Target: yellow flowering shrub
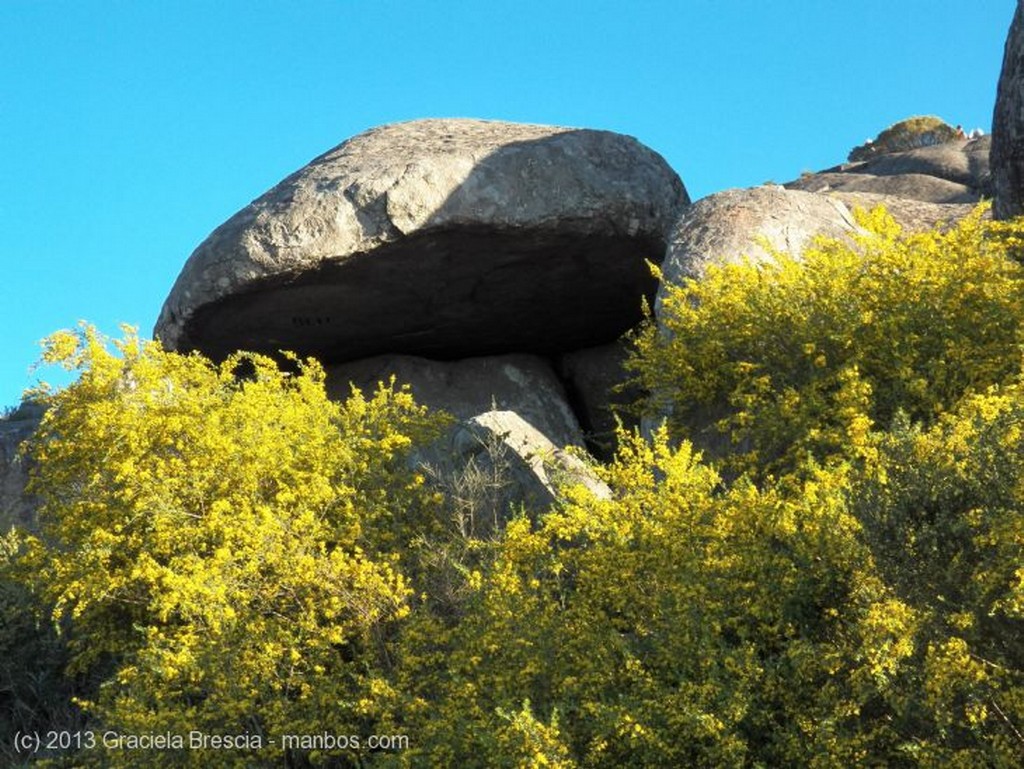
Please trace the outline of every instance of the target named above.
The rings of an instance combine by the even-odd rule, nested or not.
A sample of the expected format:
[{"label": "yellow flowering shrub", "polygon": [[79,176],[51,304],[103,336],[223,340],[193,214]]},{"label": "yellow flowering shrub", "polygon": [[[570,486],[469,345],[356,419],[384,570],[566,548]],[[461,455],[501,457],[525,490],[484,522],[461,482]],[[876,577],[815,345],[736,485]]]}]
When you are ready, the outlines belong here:
[{"label": "yellow flowering shrub", "polygon": [[[912,648],[909,638],[917,617],[875,576],[872,559],[847,504],[848,478],[841,472],[821,472],[795,495],[741,483],[723,491],[720,478],[684,444],[673,450],[662,431],[652,444],[621,434],[622,451],[603,474],[616,496],[604,501],[579,488],[567,490],[568,502],[533,526],[524,516],[509,524],[489,566],[469,582],[475,593],[456,622],[413,616],[405,636],[402,687],[409,699],[406,712],[420,741],[411,753],[390,759],[400,765],[613,767],[617,766],[854,765],[866,755],[886,756],[899,740],[887,724],[891,711],[884,707],[864,718],[864,710],[883,702]],[[529,727],[530,740],[508,741],[509,713]]]},{"label": "yellow flowering shrub", "polygon": [[852,503],[883,578],[903,600],[915,607],[919,623],[913,663],[901,686],[906,700],[901,711],[904,728],[917,734],[919,748],[933,765],[1018,766],[1024,758],[1024,608],[1024,389],[1020,382],[968,396],[927,429],[901,418],[891,431],[877,434],[878,458],[859,475]]},{"label": "yellow flowering shrub", "polygon": [[860,215],[864,231],[850,242],[823,240],[799,257],[776,253],[773,265],[728,265],[668,292],[659,321],[640,335],[633,366],[651,394],[644,407],[667,422],[648,437],[620,432],[615,459],[592,468],[612,493],[601,499],[580,485],[563,487],[554,507],[507,517],[478,475],[472,466],[435,487],[410,467],[409,452],[432,435],[438,424],[395,385],[336,404],[324,398],[322,369],[296,360],[289,374],[261,356],[237,355],[219,366],[124,336],[115,355],[92,329],[51,337],[45,357],[81,371],[79,382],[56,394],[32,446],[42,528],[37,537],[11,536],[0,550],[0,581],[15,572],[29,589],[0,592],[16,619],[0,651],[33,634],[28,604],[51,605],[68,649],[46,636],[42,646],[87,684],[79,700],[90,722],[127,733],[314,734],[344,725],[355,733],[406,734],[410,744],[399,751],[117,751],[74,757],[101,766],[656,767],[1024,766],[1024,275],[1019,261],[1024,224],[984,222],[980,209],[950,230],[906,236],[882,210]]},{"label": "yellow flowering shrub", "polygon": [[[412,534],[432,527],[431,501],[405,459],[411,447],[433,434],[435,424],[405,391],[384,386],[369,398],[356,391],[341,405],[326,399],[323,370],[313,361],[294,361],[295,373],[284,373],[270,358],[239,354],[216,366],[199,356],[169,353],[129,331],[115,348],[89,327],[51,337],[44,358],[80,372],[77,382],[48,398],[49,409],[30,447],[36,466],[30,487],[40,500],[41,536],[31,539],[21,565],[28,581],[53,607],[54,618],[67,620],[72,673],[102,672],[102,684],[83,698],[82,707],[99,726],[126,734],[203,732],[236,735],[316,734],[343,725],[358,732],[375,719],[375,694],[386,676],[385,651],[393,625],[408,612],[409,584],[402,570],[401,553]],[[278,765],[282,760],[324,762],[331,756],[263,747],[263,751],[113,751],[93,757],[102,766]]]},{"label": "yellow flowering shrub", "polygon": [[[598,471],[614,495],[600,500],[580,488],[564,490],[564,502],[544,516],[520,516],[489,544],[488,557],[463,574],[461,610],[454,616],[431,612],[426,601],[404,627],[397,682],[402,718],[421,738],[410,753],[382,758],[386,765],[641,767],[682,766],[1018,766],[1024,763],[1024,414],[1020,383],[1022,327],[1021,223],[986,224],[979,211],[949,231],[907,236],[880,210],[860,218],[866,231],[852,242],[821,241],[800,259],[777,253],[775,266],[726,266],[670,292],[661,313],[664,330],[646,330],[633,363],[652,395],[647,407],[670,418],[650,440],[622,434],[617,459]],[[715,465],[703,463],[687,438],[716,447]],[[731,440],[723,446],[701,431],[725,431]]]},{"label": "yellow flowering shrub", "polygon": [[646,407],[651,416],[668,415],[671,433],[710,447],[728,444],[716,450],[729,472],[752,472],[759,477],[783,474],[835,456],[854,457],[866,451],[865,440],[869,428],[887,429],[898,410],[915,420],[931,420],[954,405],[963,394],[1006,381],[1018,370],[1024,338],[1024,267],[1015,259],[1024,225],[984,222],[982,206],[951,229],[906,235],[883,209],[857,215],[865,231],[851,240],[820,239],[801,255],[777,253],[768,264],[739,263],[710,268],[705,278],[667,288],[657,327],[650,324],[640,336],[632,366],[651,395]]}]

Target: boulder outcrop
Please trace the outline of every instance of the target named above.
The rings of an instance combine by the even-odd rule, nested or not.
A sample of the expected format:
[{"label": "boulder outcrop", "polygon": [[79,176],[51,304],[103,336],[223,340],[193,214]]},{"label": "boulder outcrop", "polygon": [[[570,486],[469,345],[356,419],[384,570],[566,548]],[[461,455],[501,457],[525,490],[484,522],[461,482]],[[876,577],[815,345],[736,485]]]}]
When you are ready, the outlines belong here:
[{"label": "boulder outcrop", "polygon": [[786,188],[811,192],[856,192],[886,195],[939,204],[971,204],[992,195],[992,179],[989,166],[990,137],[984,136],[973,140],[956,140],[899,152],[881,154],[866,161],[847,163],[785,183]]},{"label": "boulder outcrop", "polygon": [[344,142],[296,172],[220,226],[191,255],[165,303],[154,332],[171,350],[197,349],[216,358],[240,348],[270,352],[288,349],[333,363],[389,352],[450,359],[515,351],[550,353],[611,341],[640,318],[640,297],[656,289],[644,260],[661,258],[667,233],[688,199],[683,183],[661,157],[632,138],[609,132],[472,120],[422,120],[377,128]]},{"label": "boulder outcrop", "polygon": [[[845,237],[856,231],[857,225],[849,209],[839,200],[823,195],[770,185],[755,188],[726,190],[701,199],[687,209],[673,231],[662,269],[663,278],[655,308],[656,317],[660,311],[667,284],[679,284],[690,278],[701,278],[709,266],[738,262],[745,259],[760,263],[772,259],[772,249],[798,255],[816,236]],[[644,414],[641,423],[642,431],[648,436],[670,413]],[[694,436],[708,434],[704,423],[694,426]],[[698,440],[695,445],[702,450],[713,450],[716,446]],[[704,415],[710,425],[714,417]],[[709,441],[718,440],[712,435]]]},{"label": "boulder outcrop", "polygon": [[[972,211],[975,206],[967,204],[941,204],[894,196],[852,191],[813,193],[773,186],[755,188],[727,190],[699,200],[684,212],[670,237],[670,243],[662,267],[663,283],[678,284],[688,278],[699,278],[711,264],[722,264],[747,259],[762,261],[771,258],[769,248],[797,255],[817,236],[847,237],[858,229],[852,208],[869,210],[882,204],[904,230],[911,232],[954,223]],[[659,305],[664,292],[663,286],[658,293]]]},{"label": "boulder outcrop", "polygon": [[[674,228],[662,268],[664,283],[681,283],[685,278],[699,278],[709,265],[737,261],[747,258],[757,261],[771,258],[765,243],[778,250],[797,254],[817,235],[841,237],[855,231],[856,224],[851,213],[843,203],[827,196],[775,186],[764,186],[755,188],[728,190],[705,197],[686,210]],[[658,295],[660,302],[664,289]]]},{"label": "boulder outcrop", "polygon": [[[943,223],[951,224],[970,213],[975,206],[930,203],[907,198],[859,192],[831,192],[820,194],[773,186],[728,190],[699,200],[684,212],[672,234],[662,270],[664,279],[658,295],[657,313],[666,290],[663,284],[678,284],[689,278],[700,278],[710,265],[733,263],[747,258],[756,262],[770,260],[772,250],[798,255],[818,236],[847,238],[858,230],[852,208],[870,209],[882,203],[905,231],[920,231]],[[691,435],[697,447],[715,456],[729,443],[711,427],[726,411],[725,404],[717,404],[708,409],[692,426]],[[642,429],[648,435],[668,414],[646,414],[642,421]]]},{"label": "boulder outcrop", "polygon": [[993,131],[991,159],[994,193],[993,216],[998,219],[1009,219],[1024,214],[1024,6],[1019,1],[1006,40],[993,117]]}]

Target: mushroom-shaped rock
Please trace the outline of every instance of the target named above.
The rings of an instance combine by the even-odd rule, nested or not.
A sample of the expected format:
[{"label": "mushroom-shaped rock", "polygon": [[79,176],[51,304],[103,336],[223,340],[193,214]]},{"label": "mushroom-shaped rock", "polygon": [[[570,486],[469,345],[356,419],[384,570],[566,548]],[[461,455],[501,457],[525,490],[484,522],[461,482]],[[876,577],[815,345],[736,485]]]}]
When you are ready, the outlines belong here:
[{"label": "mushroom-shaped rock", "polygon": [[994,195],[993,213],[996,219],[1009,219],[1024,214],[1024,4],[1018,2],[1005,45],[1003,62],[997,89],[996,102],[993,115],[991,161]]},{"label": "mushroom-shaped rock", "polygon": [[433,119],[383,126],[352,138],[306,165],[221,225],[191,255],[165,303],[154,332],[171,350],[197,349],[218,359],[237,349],[273,352],[286,348],[334,363],[387,352],[453,358],[513,351],[556,352],[609,341],[635,323],[641,316],[641,297],[655,288],[644,261],[664,253],[667,232],[689,200],[682,182],[660,156],[632,138],[610,132],[461,119]]}]

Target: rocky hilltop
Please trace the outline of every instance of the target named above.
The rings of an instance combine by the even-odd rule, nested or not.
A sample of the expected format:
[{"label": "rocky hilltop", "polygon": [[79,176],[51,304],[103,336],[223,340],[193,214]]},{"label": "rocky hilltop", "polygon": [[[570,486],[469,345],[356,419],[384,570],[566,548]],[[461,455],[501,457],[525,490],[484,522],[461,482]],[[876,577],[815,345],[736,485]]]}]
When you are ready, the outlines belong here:
[{"label": "rocky hilltop", "polygon": [[956,139],[939,144],[903,151],[880,154],[868,160],[844,163],[817,173],[809,174],[786,184],[786,188],[815,192],[872,193],[938,204],[974,204],[993,194],[989,162],[991,137],[984,136],[972,140]]},{"label": "rocky hilltop", "polygon": [[[682,180],[659,154],[630,137],[604,131],[460,119],[423,120],[380,127],[351,138],[296,171],[217,228],[190,256],[165,302],[153,334],[172,350],[197,350],[218,359],[239,348],[274,353],[283,349],[319,357],[328,366],[330,391],[341,399],[353,384],[368,388],[394,374],[425,404],[447,410],[460,420],[447,448],[457,458],[478,454],[489,439],[501,442],[521,460],[521,485],[533,495],[551,491],[544,460],[577,471],[564,447],[581,444],[606,457],[614,424],[611,408],[624,398],[621,336],[640,320],[643,301],[655,301],[658,289],[645,262],[661,262],[666,281],[700,276],[708,265],[743,257],[771,258],[764,245],[796,252],[816,235],[844,236],[857,230],[852,208],[885,204],[906,230],[959,220],[980,200],[994,195],[997,216],[1021,213],[1024,188],[1024,19],[1019,7],[1009,34],[995,112],[994,136],[966,139],[919,119],[879,134],[901,140],[855,149],[852,160],[780,185],[723,191],[691,204]],[[24,473],[13,448],[33,429],[40,415],[23,411],[0,421],[0,500],[6,520],[25,519],[31,504],[23,497]],[[930,134],[917,143],[906,138],[907,126],[927,124]]]}]

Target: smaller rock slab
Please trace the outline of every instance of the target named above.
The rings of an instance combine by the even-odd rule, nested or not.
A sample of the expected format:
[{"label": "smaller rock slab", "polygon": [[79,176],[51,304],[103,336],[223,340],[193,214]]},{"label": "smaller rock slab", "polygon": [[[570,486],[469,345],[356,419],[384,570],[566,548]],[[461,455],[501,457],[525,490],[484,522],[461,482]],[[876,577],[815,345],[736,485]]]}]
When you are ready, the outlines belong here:
[{"label": "smaller rock slab", "polygon": [[353,384],[367,394],[375,390],[379,382],[387,383],[393,375],[398,384],[408,384],[417,402],[434,410],[444,410],[462,422],[492,410],[513,411],[557,446],[584,445],[583,434],[561,383],[548,363],[539,357],[523,353],[452,361],[438,361],[413,356],[385,355],[327,367],[327,393],[333,400],[345,400]]},{"label": "smaller rock slab", "polygon": [[332,400],[346,399],[353,385],[367,393],[394,376],[397,384],[408,384],[418,403],[451,414],[459,421],[432,446],[418,452],[412,461],[429,469],[429,475],[451,500],[468,494],[467,506],[483,504],[502,520],[519,505],[535,513],[543,511],[558,498],[559,482],[583,483],[592,492],[606,497],[608,490],[567,447],[584,445],[584,437],[561,383],[547,362],[536,356],[517,354],[446,362],[408,356],[381,356],[328,367],[327,391]]}]

